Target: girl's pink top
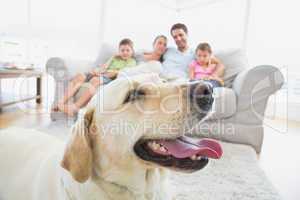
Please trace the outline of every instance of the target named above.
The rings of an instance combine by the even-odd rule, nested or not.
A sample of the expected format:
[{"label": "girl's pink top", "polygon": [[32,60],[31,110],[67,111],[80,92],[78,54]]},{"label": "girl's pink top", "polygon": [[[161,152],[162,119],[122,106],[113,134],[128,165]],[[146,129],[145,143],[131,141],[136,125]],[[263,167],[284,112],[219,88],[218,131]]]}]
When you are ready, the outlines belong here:
[{"label": "girl's pink top", "polygon": [[194,71],[194,79],[201,79],[205,77],[210,76],[215,72],[216,68],[216,64],[209,64],[209,66],[207,67],[203,67],[195,60],[193,60],[189,65],[189,69]]}]

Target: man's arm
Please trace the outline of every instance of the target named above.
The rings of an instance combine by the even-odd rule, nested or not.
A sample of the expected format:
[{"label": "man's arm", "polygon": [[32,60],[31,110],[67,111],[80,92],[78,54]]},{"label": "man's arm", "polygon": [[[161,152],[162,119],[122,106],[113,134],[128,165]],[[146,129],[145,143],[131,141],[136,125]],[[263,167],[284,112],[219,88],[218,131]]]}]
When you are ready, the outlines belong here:
[{"label": "man's arm", "polygon": [[223,63],[217,58],[213,57],[215,58],[212,58],[212,63],[215,63],[216,65],[216,70],[214,71],[213,76],[217,77],[222,79],[224,76],[225,71],[225,67]]},{"label": "man's arm", "polygon": [[190,80],[194,79],[194,70],[193,66],[189,66],[189,76]]}]

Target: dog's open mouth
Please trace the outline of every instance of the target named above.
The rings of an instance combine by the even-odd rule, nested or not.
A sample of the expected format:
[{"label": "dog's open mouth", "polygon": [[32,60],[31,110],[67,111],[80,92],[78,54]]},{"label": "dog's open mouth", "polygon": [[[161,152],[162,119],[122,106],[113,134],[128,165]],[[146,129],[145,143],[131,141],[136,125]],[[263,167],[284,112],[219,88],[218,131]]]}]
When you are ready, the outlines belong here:
[{"label": "dog's open mouth", "polygon": [[136,143],[134,147],[134,151],[140,158],[146,161],[155,163],[165,167],[174,168],[181,171],[194,171],[199,170],[206,166],[209,158],[218,159],[222,156],[223,152],[220,144],[214,140],[210,139],[197,139],[183,136],[176,139],[168,140],[141,140]]}]

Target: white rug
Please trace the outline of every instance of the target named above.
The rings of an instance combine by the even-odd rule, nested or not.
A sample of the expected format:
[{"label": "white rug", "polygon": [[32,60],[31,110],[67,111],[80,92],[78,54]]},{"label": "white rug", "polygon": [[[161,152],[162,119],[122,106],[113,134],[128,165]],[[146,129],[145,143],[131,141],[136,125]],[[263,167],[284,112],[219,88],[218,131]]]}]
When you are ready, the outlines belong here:
[{"label": "white rug", "polygon": [[[221,160],[210,160],[209,164],[202,170],[198,172],[190,174],[172,173],[171,180],[173,189],[176,195],[176,200],[277,200],[281,199],[277,192],[267,178],[258,163],[256,154],[252,147],[244,145],[240,145],[227,143],[222,143],[224,154]],[[50,135],[55,135],[64,140],[66,139],[69,133],[72,121],[67,127],[65,122],[56,121],[45,127],[40,127],[36,129],[52,134]]]},{"label": "white rug", "polygon": [[187,175],[176,172],[172,178],[172,185],[177,193],[176,200],[277,200],[281,199],[279,195],[267,178],[261,168],[259,167],[255,151],[249,146],[226,143],[222,143],[224,154],[221,160],[210,160],[209,164],[203,170]]}]

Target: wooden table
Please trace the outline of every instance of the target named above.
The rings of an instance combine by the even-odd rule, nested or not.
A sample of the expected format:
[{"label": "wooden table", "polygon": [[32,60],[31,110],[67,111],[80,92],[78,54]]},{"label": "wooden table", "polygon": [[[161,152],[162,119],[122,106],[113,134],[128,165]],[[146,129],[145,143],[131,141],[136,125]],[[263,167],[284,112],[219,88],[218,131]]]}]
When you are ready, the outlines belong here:
[{"label": "wooden table", "polygon": [[[31,100],[36,99],[36,103],[41,103],[42,99],[42,77],[43,73],[41,71],[33,70],[18,70],[6,69],[0,68],[0,112],[3,107],[18,103]],[[20,78],[24,79],[27,78],[33,78],[31,77],[36,77],[36,94],[34,95],[25,97],[21,99],[16,100],[12,99],[12,95],[15,95],[13,94],[7,95],[3,95],[2,91],[1,90],[1,81],[2,79],[15,78],[13,79]]]}]

